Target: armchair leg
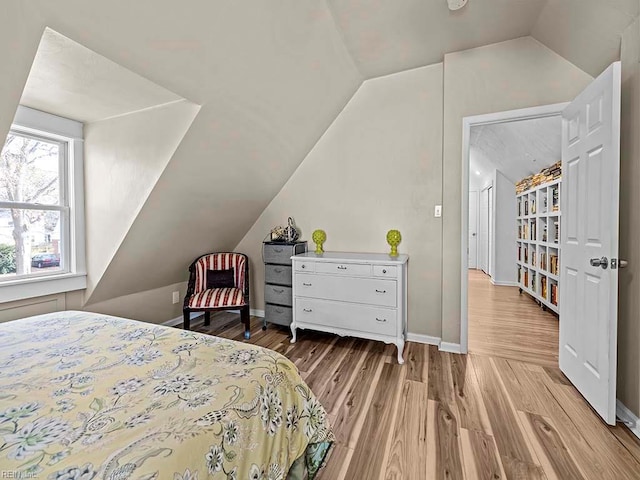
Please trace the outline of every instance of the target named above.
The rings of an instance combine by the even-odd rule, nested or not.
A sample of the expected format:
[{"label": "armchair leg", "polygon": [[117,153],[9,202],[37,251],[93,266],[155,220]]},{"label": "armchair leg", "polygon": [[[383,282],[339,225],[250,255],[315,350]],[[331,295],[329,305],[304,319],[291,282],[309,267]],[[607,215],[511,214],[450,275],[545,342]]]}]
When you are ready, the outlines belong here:
[{"label": "armchair leg", "polygon": [[183,310],[183,329],[186,330],[190,330],[190,311],[188,310]]},{"label": "armchair leg", "polygon": [[248,340],[250,337],[250,309],[249,305],[247,305],[241,309],[241,320],[244,325],[245,328],[244,333],[244,338]]},{"label": "armchair leg", "polygon": [[211,317],[211,312],[209,311],[205,311],[204,314],[204,326],[208,326],[210,325]]}]

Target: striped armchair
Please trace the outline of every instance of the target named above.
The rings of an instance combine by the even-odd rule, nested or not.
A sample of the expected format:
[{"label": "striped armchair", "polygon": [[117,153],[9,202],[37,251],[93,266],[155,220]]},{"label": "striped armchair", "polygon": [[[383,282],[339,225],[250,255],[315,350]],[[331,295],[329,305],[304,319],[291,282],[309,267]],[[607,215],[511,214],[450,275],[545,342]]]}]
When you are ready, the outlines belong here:
[{"label": "striped armchair", "polygon": [[[244,335],[246,339],[250,338],[250,315],[248,258],[245,254],[229,252],[230,253],[210,253],[199,257],[189,266],[190,276],[187,291],[184,302],[183,310],[184,330],[190,330],[190,312],[204,311],[204,325],[210,325],[210,312],[218,310],[232,310],[239,309],[241,313],[241,319],[245,327]],[[220,287],[212,287],[207,278],[209,271],[232,271],[233,286],[227,285]]]}]

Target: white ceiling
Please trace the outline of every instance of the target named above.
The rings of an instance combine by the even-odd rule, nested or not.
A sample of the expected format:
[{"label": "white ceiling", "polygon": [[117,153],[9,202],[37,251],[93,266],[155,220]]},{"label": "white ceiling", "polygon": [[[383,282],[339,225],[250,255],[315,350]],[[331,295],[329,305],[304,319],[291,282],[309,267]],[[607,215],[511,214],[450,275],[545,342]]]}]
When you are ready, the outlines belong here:
[{"label": "white ceiling", "polygon": [[327,0],[349,51],[363,75],[369,78],[436,63],[441,62],[445,53],[453,52],[515,38],[529,35],[547,0],[470,0],[463,9],[453,12],[448,9],[446,0]]},{"label": "white ceiling", "polygon": [[619,59],[622,33],[634,20],[638,16],[639,2],[635,0],[548,0],[531,32],[532,36],[594,77],[598,75],[612,62]]},{"label": "white ceiling", "polygon": [[470,178],[483,185],[491,178],[494,170],[499,170],[514,184],[525,177],[538,172],[560,160],[561,152],[561,116],[554,116],[545,118],[493,124],[472,127],[470,141]]},{"label": "white ceiling", "polygon": [[129,70],[56,32],[48,28],[44,32],[21,98],[21,104],[26,106],[83,122],[91,122],[132,112],[158,105],[181,100],[181,97],[134,73]]}]

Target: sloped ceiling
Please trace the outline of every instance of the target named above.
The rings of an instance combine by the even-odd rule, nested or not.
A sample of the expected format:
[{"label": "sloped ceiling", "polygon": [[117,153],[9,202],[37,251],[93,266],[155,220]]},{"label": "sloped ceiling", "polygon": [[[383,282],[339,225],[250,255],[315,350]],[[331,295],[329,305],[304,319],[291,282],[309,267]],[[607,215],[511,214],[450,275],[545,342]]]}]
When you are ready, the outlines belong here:
[{"label": "sloped ceiling", "polygon": [[442,61],[444,54],[529,35],[547,0],[470,0],[464,9],[453,12],[448,9],[446,0],[328,0],[329,4],[349,50],[363,75],[368,78],[389,74]]},{"label": "sloped ceiling", "polygon": [[130,71],[66,37],[52,30],[47,27],[42,37],[22,95],[20,104],[82,122],[91,122],[117,116],[183,99],[179,96]]},{"label": "sloped ceiling", "polygon": [[594,76],[618,55],[621,31],[637,13],[637,0],[470,0],[466,7],[455,13],[448,12],[445,0],[326,0],[285,0],[278,2],[206,0],[136,0],[88,1],[84,0],[4,0],[0,28],[0,61],[14,68],[0,70],[0,134],[6,133],[45,26],[161,87],[202,107],[141,207],[89,299],[96,302],[185,280],[187,264],[201,252],[234,248],[365,79],[442,61],[443,53],[530,34]]},{"label": "sloped ceiling", "polygon": [[640,4],[637,0],[548,0],[532,32],[532,36],[594,77],[598,75],[611,63],[620,58],[621,38],[623,32],[638,16]]},{"label": "sloped ceiling", "polygon": [[560,116],[549,117],[512,122],[492,124],[472,127],[470,142],[470,175],[485,179],[492,176],[493,170],[497,169],[514,184],[526,176],[536,173],[560,160],[561,150],[561,120]]}]

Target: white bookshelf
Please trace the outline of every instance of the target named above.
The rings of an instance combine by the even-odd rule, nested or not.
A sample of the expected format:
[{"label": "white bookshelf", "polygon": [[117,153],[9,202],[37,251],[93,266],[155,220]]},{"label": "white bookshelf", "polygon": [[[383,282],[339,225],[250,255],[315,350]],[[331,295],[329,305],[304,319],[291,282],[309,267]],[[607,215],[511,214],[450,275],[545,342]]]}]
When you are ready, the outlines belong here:
[{"label": "white bookshelf", "polygon": [[520,291],[525,292],[540,302],[541,306],[558,313],[558,291],[560,259],[560,236],[561,220],[560,197],[561,180],[557,179],[551,182],[540,185],[516,195],[517,215],[517,258],[518,280]]}]

